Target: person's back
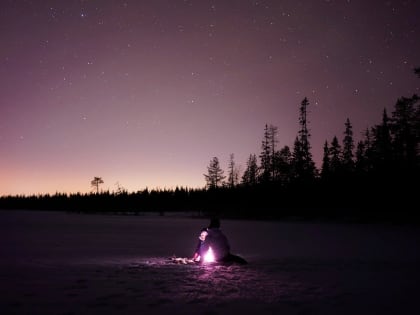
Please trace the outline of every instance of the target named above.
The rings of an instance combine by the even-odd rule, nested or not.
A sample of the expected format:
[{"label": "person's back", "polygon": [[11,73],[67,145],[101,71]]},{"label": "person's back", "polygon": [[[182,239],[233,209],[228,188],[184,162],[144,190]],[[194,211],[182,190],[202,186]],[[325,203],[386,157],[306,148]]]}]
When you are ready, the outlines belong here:
[{"label": "person's back", "polygon": [[208,234],[205,242],[208,246],[212,248],[216,261],[218,261],[222,260],[227,257],[230,253],[230,248],[229,243],[226,237],[219,228],[212,228],[208,230]]},{"label": "person's back", "polygon": [[216,261],[220,261],[224,259],[230,255],[230,246],[227,238],[220,229],[220,223],[218,219],[213,219],[210,224],[208,228],[208,234],[205,240],[204,244],[206,248],[211,247],[215,257]]}]

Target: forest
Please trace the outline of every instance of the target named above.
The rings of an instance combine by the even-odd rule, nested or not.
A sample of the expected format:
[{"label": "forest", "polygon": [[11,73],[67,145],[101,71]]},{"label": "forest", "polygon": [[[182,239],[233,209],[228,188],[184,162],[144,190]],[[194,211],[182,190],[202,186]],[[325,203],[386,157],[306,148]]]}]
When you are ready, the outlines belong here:
[{"label": "forest", "polygon": [[[398,99],[391,113],[383,109],[381,123],[364,130],[362,140],[354,142],[352,124],[349,118],[343,123],[343,135],[324,140],[322,166],[317,169],[311,154],[311,133],[308,124],[308,111],[309,101],[305,96],[299,107],[299,128],[293,147],[277,148],[277,127],[270,124],[264,126],[260,154],[250,154],[243,175],[239,172],[232,153],[227,170],[221,168],[218,157],[211,158],[204,176],[206,184],[202,189],[179,187],[172,189],[155,189],[130,192],[120,187],[114,192],[100,190],[103,179],[96,176],[91,183],[93,189],[92,193],[62,193],[26,196],[0,196],[0,209],[57,210],[96,213],[110,212],[115,213],[137,214],[147,212],[156,212],[162,215],[169,212],[189,212],[202,215],[217,215],[227,217],[262,219],[283,218],[371,220],[409,221],[419,219],[417,195],[420,190],[420,97],[415,94],[408,97],[403,96]],[[413,70],[420,79],[420,67]]]}]

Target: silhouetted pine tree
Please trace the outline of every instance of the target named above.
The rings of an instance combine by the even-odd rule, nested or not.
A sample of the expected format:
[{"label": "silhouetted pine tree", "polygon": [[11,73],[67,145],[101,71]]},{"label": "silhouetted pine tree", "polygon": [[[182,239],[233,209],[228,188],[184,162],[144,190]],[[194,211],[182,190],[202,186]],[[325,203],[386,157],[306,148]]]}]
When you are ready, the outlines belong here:
[{"label": "silhouetted pine tree", "polygon": [[292,175],[292,154],[290,150],[289,146],[285,145],[281,150],[276,152],[273,159],[274,176],[274,180],[279,182],[284,185],[289,183],[291,179]]},{"label": "silhouetted pine tree", "polygon": [[99,185],[105,182],[103,180],[101,177],[94,177],[94,178],[91,182],[91,186],[96,190],[96,194],[99,194]]},{"label": "silhouetted pine tree", "polygon": [[385,108],[382,115],[382,121],[380,125],[375,126],[372,130],[373,135],[372,154],[373,161],[372,162],[376,170],[386,172],[390,170],[391,164],[393,159],[392,144],[392,140],[390,130],[389,119]]},{"label": "silhouetted pine tree", "polygon": [[307,112],[307,108],[309,105],[309,100],[305,97],[301,103],[299,111],[299,121],[300,129],[298,133],[298,136],[295,141],[294,146],[293,154],[294,174],[295,178],[300,179],[309,180],[314,178],[316,174],[315,164],[313,160],[311,152],[311,148],[309,140],[310,139],[310,135],[308,127]]},{"label": "silhouetted pine tree", "polygon": [[354,168],[354,154],[353,152],[354,148],[354,144],[352,126],[348,117],[345,123],[345,128],[343,142],[342,157],[342,161],[343,171],[348,174],[353,172]]},{"label": "silhouetted pine tree", "polygon": [[238,180],[239,176],[238,171],[235,164],[234,158],[234,154],[232,153],[229,158],[228,172],[228,176],[227,185],[229,188],[233,188],[238,184]]},{"label": "silhouetted pine tree", "polygon": [[392,114],[391,132],[393,136],[393,146],[397,162],[402,169],[411,170],[419,167],[419,155],[420,121],[420,99],[416,94],[413,97],[409,98],[402,97],[396,102],[395,109]]},{"label": "silhouetted pine tree", "polygon": [[255,154],[250,154],[246,165],[246,169],[242,177],[242,184],[243,184],[247,186],[253,186],[257,184],[259,176],[258,171],[259,169],[257,163],[257,158]]},{"label": "silhouetted pine tree", "polygon": [[363,150],[364,148],[363,157],[363,163],[360,162],[362,161],[358,161],[359,166],[363,164],[363,170],[365,173],[369,173],[372,171],[373,167],[374,155],[373,142],[372,131],[368,128],[367,128],[363,135]]},{"label": "silhouetted pine tree", "polygon": [[325,141],[323,149],[323,156],[321,168],[321,178],[324,179],[328,179],[328,176],[329,178],[331,172],[330,165],[330,150],[328,145],[328,141]]},{"label": "silhouetted pine tree", "polygon": [[261,147],[262,149],[260,156],[261,163],[260,168],[260,182],[264,183],[265,182],[269,182],[274,180],[276,175],[275,165],[276,145],[278,141],[277,138],[278,128],[273,125],[269,125],[265,124],[264,135]]},{"label": "silhouetted pine tree", "polygon": [[270,154],[270,162],[271,180],[275,180],[275,172],[276,174],[275,168],[275,164],[276,146],[277,142],[278,144],[277,136],[278,132],[278,128],[276,126],[272,125],[270,125],[269,128],[269,136],[271,153]]},{"label": "silhouetted pine tree", "polygon": [[260,157],[261,164],[260,167],[261,171],[260,172],[260,181],[262,182],[266,182],[270,181],[271,177],[271,164],[272,166],[271,157],[271,142],[270,129],[268,125],[266,124],[265,126],[263,140],[261,146],[262,152],[261,150]]},{"label": "silhouetted pine tree", "polygon": [[368,168],[367,167],[368,162],[366,157],[366,153],[365,142],[362,140],[360,140],[357,145],[356,149],[356,153],[355,170],[357,174],[362,174],[367,173]]},{"label": "silhouetted pine tree", "polygon": [[209,166],[207,168],[208,173],[204,174],[208,189],[214,189],[219,187],[222,186],[223,180],[224,180],[226,176],[224,176],[224,171],[221,169],[219,161],[217,157],[213,157],[210,162]]},{"label": "silhouetted pine tree", "polygon": [[292,175],[293,179],[295,179],[299,178],[299,174],[302,172],[303,166],[302,167],[303,162],[302,151],[302,145],[299,139],[299,137],[296,137],[294,142],[292,156],[292,169],[293,167]]},{"label": "silhouetted pine tree", "polygon": [[330,162],[330,168],[331,174],[335,176],[335,177],[340,176],[342,169],[342,160],[341,155],[342,157],[341,147],[338,140],[336,136],[334,136],[332,142],[331,140],[331,145],[329,150]]}]

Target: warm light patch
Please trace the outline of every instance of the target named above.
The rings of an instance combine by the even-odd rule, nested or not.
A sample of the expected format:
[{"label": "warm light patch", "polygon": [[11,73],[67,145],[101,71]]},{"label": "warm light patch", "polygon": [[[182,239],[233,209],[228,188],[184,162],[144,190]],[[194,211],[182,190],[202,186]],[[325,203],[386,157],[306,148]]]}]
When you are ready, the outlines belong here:
[{"label": "warm light patch", "polygon": [[209,249],[205,255],[204,256],[204,262],[207,263],[215,262],[215,258],[211,247],[209,247]]}]

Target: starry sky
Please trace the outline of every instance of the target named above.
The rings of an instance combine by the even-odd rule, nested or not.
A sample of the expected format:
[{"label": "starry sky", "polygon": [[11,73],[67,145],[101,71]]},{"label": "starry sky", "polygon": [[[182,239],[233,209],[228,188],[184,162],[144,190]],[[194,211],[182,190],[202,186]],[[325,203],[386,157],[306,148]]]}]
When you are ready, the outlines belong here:
[{"label": "starry sky", "polygon": [[305,96],[309,101],[309,124],[313,157],[320,168],[323,143],[335,136],[342,141],[345,119],[350,118],[356,142],[364,130],[380,122],[383,108],[391,112],[398,97],[419,93],[420,80],[413,74],[413,68],[420,65],[420,1],[299,0],[178,0],[128,1],[94,0],[38,1],[2,0],[0,4],[0,32],[2,41],[0,55],[0,195],[90,192],[93,176],[103,177],[102,189],[116,190],[119,185],[131,192],[146,188],[205,187],[204,173],[212,157],[217,156],[226,171],[229,155],[234,153],[236,165],[243,171],[250,153],[260,154],[265,123],[278,126],[278,148],[292,146],[298,130],[299,104]]}]

